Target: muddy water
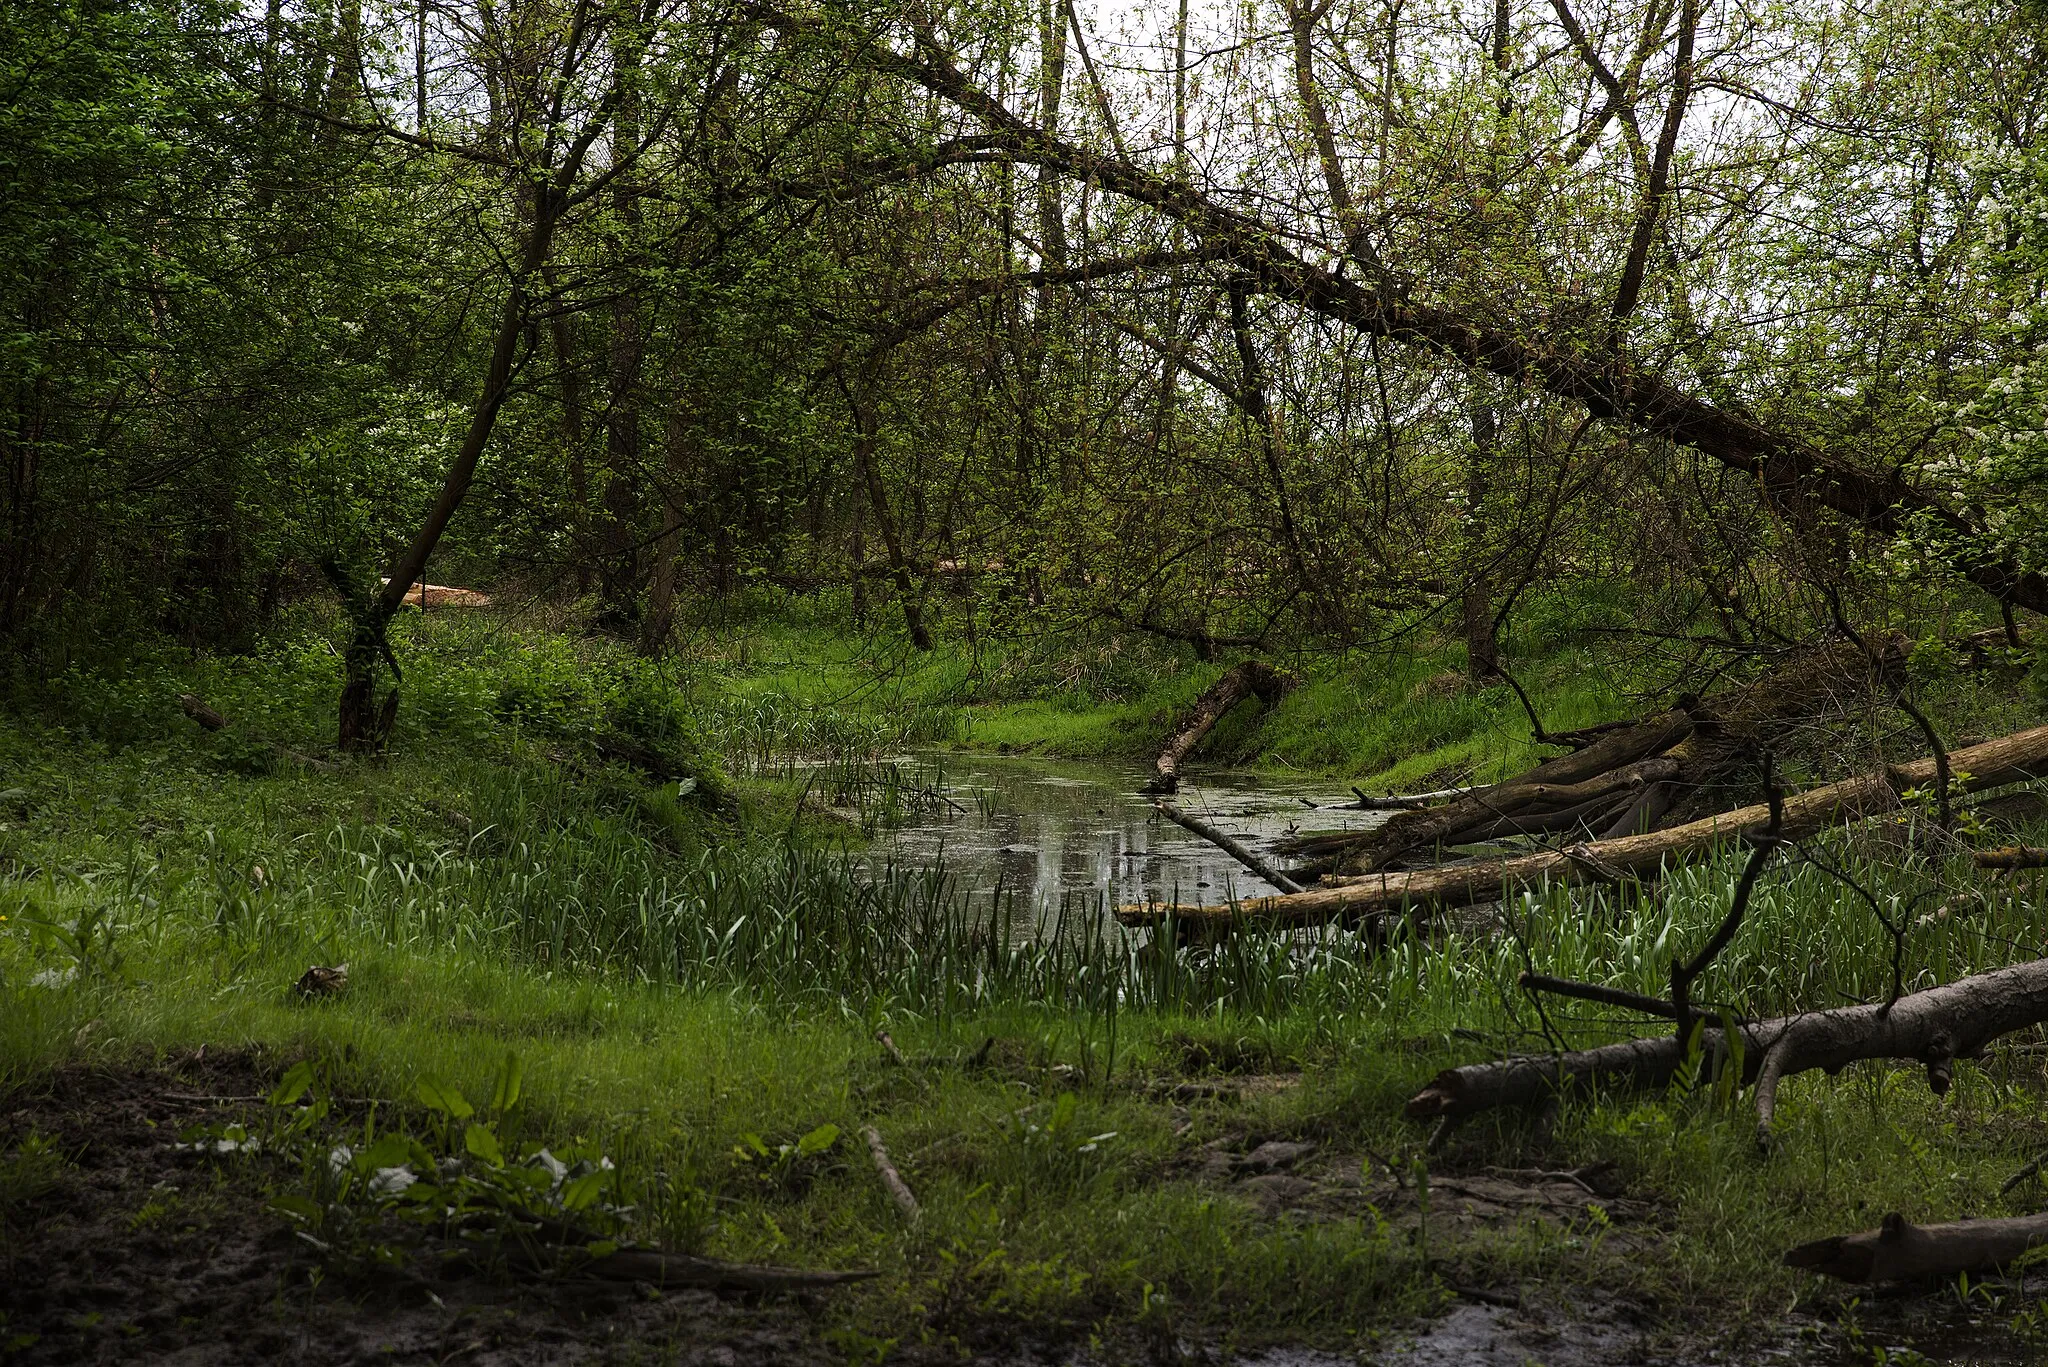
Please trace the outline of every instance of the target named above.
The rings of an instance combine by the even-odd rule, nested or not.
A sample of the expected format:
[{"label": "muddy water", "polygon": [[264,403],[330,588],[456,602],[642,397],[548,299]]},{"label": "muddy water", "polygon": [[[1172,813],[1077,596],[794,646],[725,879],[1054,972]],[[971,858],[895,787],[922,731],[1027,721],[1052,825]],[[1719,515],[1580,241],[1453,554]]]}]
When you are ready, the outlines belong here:
[{"label": "muddy water", "polygon": [[[925,820],[877,835],[874,851],[901,866],[926,866],[942,859],[964,887],[985,895],[998,886],[1046,914],[1067,901],[1071,911],[1090,905],[1173,900],[1215,902],[1279,891],[1207,842],[1155,814],[1153,798],[1140,794],[1148,769],[1014,757],[938,753],[917,756],[922,767],[940,773],[940,787],[952,803]],[[1387,813],[1340,809],[1355,798],[1343,784],[1326,778],[1279,778],[1241,773],[1200,773],[1185,778],[1173,802],[1268,857],[1274,842],[1295,831],[1369,828],[1387,819]]]}]

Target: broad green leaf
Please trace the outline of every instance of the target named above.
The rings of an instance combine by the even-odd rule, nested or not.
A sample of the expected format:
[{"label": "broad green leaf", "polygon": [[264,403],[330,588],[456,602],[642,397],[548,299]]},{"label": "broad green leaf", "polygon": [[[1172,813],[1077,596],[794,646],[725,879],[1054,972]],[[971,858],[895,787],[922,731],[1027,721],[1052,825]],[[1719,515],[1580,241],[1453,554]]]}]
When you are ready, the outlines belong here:
[{"label": "broad green leaf", "polygon": [[517,1104],[521,1093],[523,1067],[516,1053],[508,1053],[496,1076],[491,1106],[494,1111],[501,1115]]},{"label": "broad green leaf", "polygon": [[294,1105],[312,1086],[315,1076],[314,1068],[310,1061],[302,1060],[286,1072],[268,1098],[268,1103],[273,1106],[282,1107]]},{"label": "broad green leaf", "polygon": [[414,1145],[408,1136],[398,1133],[387,1133],[366,1149],[358,1150],[351,1161],[357,1168],[367,1171],[408,1165],[412,1159]]},{"label": "broad green leaf", "polygon": [[495,1167],[503,1166],[503,1155],[497,1136],[488,1126],[472,1123],[466,1128],[464,1141],[466,1150],[473,1156]]},{"label": "broad green leaf", "polygon": [[561,1206],[566,1211],[579,1211],[592,1205],[603,1192],[609,1183],[612,1174],[607,1170],[598,1170],[575,1178],[565,1184],[561,1196]]},{"label": "broad green leaf", "polygon": [[820,1125],[800,1138],[797,1147],[798,1153],[808,1156],[825,1152],[833,1146],[840,1134],[839,1128],[835,1124],[828,1123]]},{"label": "broad green leaf", "polygon": [[474,1113],[473,1109],[457,1088],[429,1075],[420,1079],[415,1088],[415,1094],[423,1104],[458,1121],[467,1121]]},{"label": "broad green leaf", "polygon": [[325,1211],[319,1204],[307,1196],[295,1194],[285,1194],[274,1197],[267,1203],[269,1208],[280,1214],[309,1226],[317,1226],[322,1220]]}]

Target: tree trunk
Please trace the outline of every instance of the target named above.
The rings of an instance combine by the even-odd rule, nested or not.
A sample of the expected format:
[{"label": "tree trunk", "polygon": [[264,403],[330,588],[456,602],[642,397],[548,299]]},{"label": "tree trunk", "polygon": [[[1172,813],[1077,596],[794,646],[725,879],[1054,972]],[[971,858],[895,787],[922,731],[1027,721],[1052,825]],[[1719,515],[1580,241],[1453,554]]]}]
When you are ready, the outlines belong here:
[{"label": "tree trunk", "polygon": [[1472,453],[1467,473],[1465,544],[1466,578],[1461,607],[1468,654],[1468,674],[1475,682],[1491,679],[1500,669],[1490,580],[1489,551],[1484,533],[1484,508],[1498,445],[1498,422],[1496,410],[1476,393],[1471,408]]},{"label": "tree trunk", "polygon": [[874,458],[878,435],[876,423],[865,402],[855,397],[849,392],[857,429],[854,456],[857,474],[864,486],[870,507],[887,551],[892,575],[913,646],[921,652],[933,649],[933,640],[923,620],[917,593],[883,483]]},{"label": "tree trunk", "polygon": [[539,275],[549,256],[568,185],[573,182],[596,129],[586,129],[551,182],[536,189],[534,213],[518,269],[507,290],[486,373],[462,441],[435,502],[410,544],[392,565],[381,592],[362,606],[343,656],[344,681],[339,703],[337,743],[344,750],[372,749],[381,742],[380,730],[387,730],[375,701],[378,661],[388,655],[385,632],[411,586],[422,578],[428,559],[466,497],[508,391],[515,358],[528,322],[527,282]]},{"label": "tree trunk", "polygon": [[1226,713],[1246,698],[1255,697],[1270,707],[1295,685],[1298,680],[1260,661],[1246,661],[1229,670],[1201,694],[1155,762],[1155,773],[1144,789],[1147,793],[1168,794],[1177,791],[1180,763]]}]

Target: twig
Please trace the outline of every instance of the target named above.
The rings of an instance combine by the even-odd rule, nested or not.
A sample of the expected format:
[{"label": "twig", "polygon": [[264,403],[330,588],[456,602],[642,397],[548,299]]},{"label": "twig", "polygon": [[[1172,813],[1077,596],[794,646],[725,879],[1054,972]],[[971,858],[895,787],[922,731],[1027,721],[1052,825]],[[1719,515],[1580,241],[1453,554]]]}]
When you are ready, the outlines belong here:
[{"label": "twig", "polygon": [[862,1132],[882,1182],[906,1223],[914,1227],[919,1222],[921,1211],[917,1200],[891,1161],[879,1131],[874,1126],[865,1126]]},{"label": "twig", "polygon": [[2048,1162],[2048,1152],[2035,1158],[2019,1170],[2002,1185],[1999,1192],[2001,1198],[2006,1196],[2026,1182],[2038,1176]]},{"label": "twig", "polygon": [[1301,885],[1273,867],[1232,837],[1167,803],[1156,803],[1155,808],[1161,815],[1220,848],[1248,869],[1286,893],[1297,893],[1304,890]]},{"label": "twig", "polygon": [[909,1062],[886,1030],[877,1030],[875,1037],[895,1064],[906,1069],[910,1066]]},{"label": "twig", "polygon": [[1775,778],[1773,758],[1767,753],[1762,756],[1769,817],[1765,832],[1757,839],[1735,889],[1729,913],[1697,955],[1689,961],[1674,959],[1671,966],[1672,1002],[1677,1038],[1683,1043],[1689,1035],[1694,1020],[1689,998],[1690,986],[1723,951],[1741,925],[1762,869],[1782,842],[1779,838],[1784,826],[1784,795]]},{"label": "twig", "polygon": [[1524,971],[1518,980],[1521,987],[1531,993],[1544,992],[1617,1007],[1670,1019],[1676,1019],[1676,1010],[1670,1002],[1631,991]]},{"label": "twig", "polygon": [[1361,788],[1354,786],[1350,789],[1357,797],[1356,809],[1372,811],[1399,811],[1419,809],[1438,803],[1451,801],[1477,791],[1475,787],[1457,787],[1412,794],[1400,794],[1377,797],[1366,794]]}]

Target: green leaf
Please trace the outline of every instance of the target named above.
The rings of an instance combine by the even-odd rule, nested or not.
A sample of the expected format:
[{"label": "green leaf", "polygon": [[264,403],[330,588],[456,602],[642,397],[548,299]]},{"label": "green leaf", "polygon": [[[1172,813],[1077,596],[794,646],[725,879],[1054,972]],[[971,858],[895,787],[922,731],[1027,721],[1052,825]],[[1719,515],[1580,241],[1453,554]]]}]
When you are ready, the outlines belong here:
[{"label": "green leaf", "polygon": [[310,1197],[294,1194],[274,1196],[267,1204],[270,1209],[291,1219],[312,1227],[316,1227],[321,1223],[325,1210]]},{"label": "green leaf", "polygon": [[520,1097],[523,1074],[522,1065],[516,1053],[508,1053],[496,1076],[491,1105],[493,1110],[501,1115],[516,1105]]},{"label": "green leaf", "polygon": [[612,1173],[608,1170],[597,1170],[578,1177],[565,1184],[561,1196],[562,1209],[572,1212],[582,1210],[593,1204],[608,1186]]},{"label": "green leaf", "polygon": [[835,1125],[827,1123],[818,1127],[801,1137],[797,1146],[797,1153],[808,1156],[824,1153],[833,1146],[840,1134],[839,1128]]},{"label": "green leaf", "polygon": [[311,1087],[316,1076],[311,1061],[302,1060],[286,1072],[268,1098],[268,1103],[273,1106],[284,1107],[294,1105]]},{"label": "green leaf", "polygon": [[495,1167],[503,1166],[503,1153],[496,1135],[489,1127],[481,1124],[471,1124],[466,1128],[464,1141],[466,1150],[473,1156]]},{"label": "green leaf", "polygon": [[429,1076],[420,1079],[415,1088],[415,1094],[423,1104],[458,1121],[466,1121],[475,1113],[458,1088]]},{"label": "green leaf", "polygon": [[402,1133],[387,1133],[366,1149],[358,1150],[353,1157],[354,1166],[366,1171],[407,1165],[412,1160],[414,1144]]}]

